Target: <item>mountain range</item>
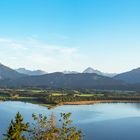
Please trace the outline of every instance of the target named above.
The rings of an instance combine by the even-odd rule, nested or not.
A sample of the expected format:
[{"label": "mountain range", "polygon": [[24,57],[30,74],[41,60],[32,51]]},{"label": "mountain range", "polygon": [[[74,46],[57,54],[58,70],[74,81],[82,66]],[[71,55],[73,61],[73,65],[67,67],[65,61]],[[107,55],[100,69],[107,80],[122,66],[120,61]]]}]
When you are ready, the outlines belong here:
[{"label": "mountain range", "polygon": [[[123,89],[125,85],[125,83],[121,81],[113,79],[113,78],[106,77],[92,73],[91,74],[87,73],[70,74],[66,74],[58,72],[54,73],[52,73],[39,76],[27,76],[20,78],[12,80],[8,80],[0,82],[0,85],[4,86],[6,82],[6,86],[11,87],[41,87],[51,89],[94,89],[92,88],[99,89],[115,89],[115,90],[119,89]],[[3,84],[4,82],[4,85]]]},{"label": "mountain range", "polygon": [[27,70],[22,68],[15,70],[12,69],[2,64],[0,64],[0,87],[39,87],[50,88],[55,89],[53,88],[58,88],[65,89],[63,88],[72,89],[80,89],[84,88],[89,89],[87,88],[98,89],[119,90],[139,90],[140,92],[140,68],[134,69],[130,71],[124,73],[118,74],[114,76],[110,76],[111,74],[108,76],[104,73],[97,70],[95,70],[89,67],[81,73],[73,71],[58,72],[52,73],[48,73],[40,70],[34,71]]},{"label": "mountain range", "polygon": [[[19,73],[24,74],[32,76],[38,75],[42,75],[47,74],[47,72],[40,70],[34,70],[34,71],[23,68],[18,68],[20,69],[14,69]],[[99,75],[110,77],[112,77],[118,74],[114,73],[105,73],[98,70],[96,70],[90,67],[86,68],[82,73],[95,73]],[[73,71],[64,71],[61,73],[68,74],[77,74],[81,72]]]}]

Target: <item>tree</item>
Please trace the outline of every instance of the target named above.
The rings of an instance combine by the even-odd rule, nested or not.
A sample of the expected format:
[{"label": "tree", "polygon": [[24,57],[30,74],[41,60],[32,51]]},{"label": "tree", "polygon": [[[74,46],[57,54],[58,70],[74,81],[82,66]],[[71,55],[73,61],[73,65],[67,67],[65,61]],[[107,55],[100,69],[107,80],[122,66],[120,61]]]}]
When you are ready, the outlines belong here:
[{"label": "tree", "polygon": [[31,139],[36,140],[60,140],[58,139],[59,133],[59,129],[55,127],[55,117],[53,113],[48,120],[47,117],[42,115],[43,114],[39,114],[38,116],[34,114],[32,116],[34,120],[35,123],[33,125],[33,129],[31,129]]},{"label": "tree", "polygon": [[50,118],[47,121],[47,117],[41,115],[41,114],[37,116],[35,115],[33,115],[33,117],[36,123],[35,122],[33,130],[31,130],[32,134],[31,138],[34,140],[81,140],[82,136],[82,132],[78,130],[74,127],[70,126],[72,121],[70,119],[71,113],[61,113],[60,116],[61,116],[59,122],[60,122],[60,126],[58,128],[55,123],[55,118],[54,114],[51,114]]},{"label": "tree", "polygon": [[83,136],[81,131],[76,129],[75,127],[71,126],[72,121],[70,119],[71,113],[61,113],[60,116],[61,114],[61,119],[58,121],[62,122],[62,127],[60,129],[60,140],[81,140]]},{"label": "tree", "polygon": [[23,134],[23,133],[28,131],[29,125],[28,123],[23,123],[23,119],[21,114],[18,112],[15,117],[15,120],[14,121],[12,120],[9,127],[7,131],[7,134],[4,134],[5,137],[7,137],[3,140],[27,140],[27,139]]},{"label": "tree", "polygon": [[81,140],[82,136],[83,136],[81,131],[77,130],[76,128],[71,126],[71,122],[73,122],[69,119],[71,115],[71,113],[61,113],[60,116],[61,116],[59,122],[61,123],[57,126],[55,123],[55,117],[53,113],[51,115],[48,119],[47,117],[41,114],[37,115],[33,114],[32,116],[34,121],[33,126],[30,125],[30,129],[28,123],[23,123],[23,119],[20,113],[17,113],[16,118],[15,116],[15,121],[12,120],[10,125],[7,131],[7,135],[6,133],[5,136],[6,138],[3,140],[28,140],[28,138],[23,135],[23,133],[27,135],[25,136],[29,136],[29,139],[34,140]]},{"label": "tree", "polygon": [[52,130],[55,126],[55,117],[53,112],[51,115],[49,125],[50,123],[50,127]]}]

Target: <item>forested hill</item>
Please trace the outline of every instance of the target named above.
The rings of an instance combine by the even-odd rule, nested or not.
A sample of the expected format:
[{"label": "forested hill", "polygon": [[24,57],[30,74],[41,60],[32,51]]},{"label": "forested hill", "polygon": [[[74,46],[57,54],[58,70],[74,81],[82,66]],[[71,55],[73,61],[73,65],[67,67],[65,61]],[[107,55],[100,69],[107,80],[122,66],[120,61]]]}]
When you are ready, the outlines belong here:
[{"label": "forested hill", "polygon": [[121,80],[131,84],[136,84],[140,83],[140,68],[135,68],[137,69],[134,69],[130,71],[119,74],[115,76],[114,75],[114,79]]},{"label": "forested hill", "polygon": [[69,74],[57,73],[59,72],[55,73],[54,73],[38,76],[31,76],[23,77],[18,79],[10,80],[4,80],[0,82],[1,87],[2,86],[15,87],[37,87],[54,88],[65,88],[69,89],[84,88],[89,88],[106,89],[122,89],[127,86],[125,83],[118,80],[115,80],[111,78],[102,76],[92,73],[87,73]]}]

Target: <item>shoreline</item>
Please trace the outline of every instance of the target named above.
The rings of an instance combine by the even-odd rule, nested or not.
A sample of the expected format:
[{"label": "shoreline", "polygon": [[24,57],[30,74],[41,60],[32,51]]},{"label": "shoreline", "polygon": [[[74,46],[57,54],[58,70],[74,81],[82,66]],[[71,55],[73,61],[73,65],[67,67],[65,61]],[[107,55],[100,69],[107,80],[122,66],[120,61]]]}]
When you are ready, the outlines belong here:
[{"label": "shoreline", "polygon": [[64,102],[59,104],[59,106],[64,105],[87,105],[101,103],[140,103],[140,100],[98,100],[96,101],[82,101],[68,102]]},{"label": "shoreline", "polygon": [[[49,104],[45,103],[47,104],[43,104],[36,102],[30,102],[26,101],[27,102],[30,103],[35,104],[46,107],[49,109],[53,109],[60,106],[67,105],[91,105],[103,103],[140,103],[140,100],[95,100],[97,101],[93,100],[95,101],[82,101],[68,102],[63,102],[56,104]],[[0,102],[6,102],[6,101],[0,100]],[[18,101],[25,102],[25,101],[17,100],[15,101]],[[15,102],[13,100],[8,100],[8,101],[12,101]]]}]

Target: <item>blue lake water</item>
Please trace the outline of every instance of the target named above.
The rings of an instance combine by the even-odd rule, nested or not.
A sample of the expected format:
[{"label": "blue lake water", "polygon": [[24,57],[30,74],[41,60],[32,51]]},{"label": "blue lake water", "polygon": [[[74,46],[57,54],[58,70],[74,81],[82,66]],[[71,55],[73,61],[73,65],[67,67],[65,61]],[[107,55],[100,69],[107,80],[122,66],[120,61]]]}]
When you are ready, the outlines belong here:
[{"label": "blue lake water", "polygon": [[12,102],[8,101],[10,102],[0,102],[0,138],[1,140],[3,138],[2,134],[4,134],[11,120],[15,115],[18,111],[24,116],[24,120],[28,122],[29,122],[33,121],[31,117],[32,113],[48,115],[50,115],[53,111],[57,118],[59,118],[61,112],[71,112],[72,114],[71,118],[73,121],[73,125],[75,125],[84,132],[84,140],[140,140],[140,103],[108,103],[110,104],[105,103],[92,105],[69,105],[56,107],[55,109],[49,110],[45,107],[28,103],[18,102]]}]

